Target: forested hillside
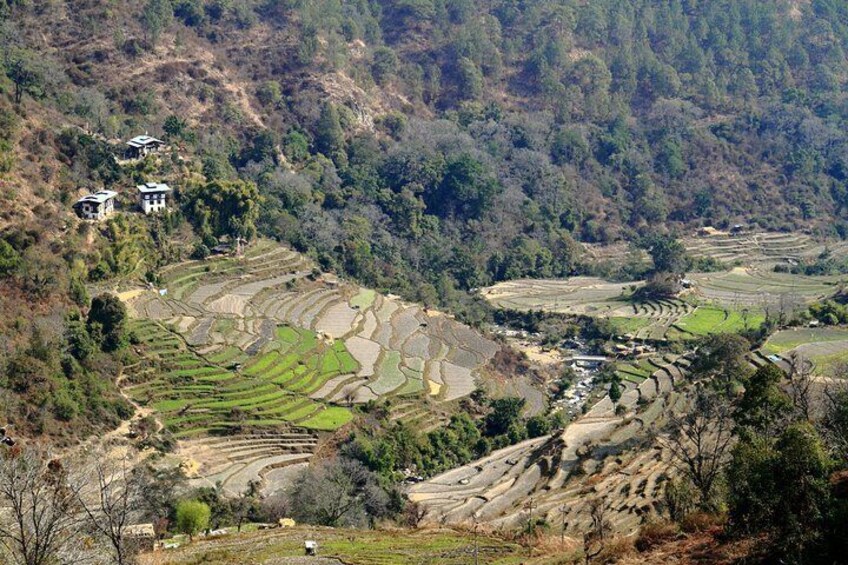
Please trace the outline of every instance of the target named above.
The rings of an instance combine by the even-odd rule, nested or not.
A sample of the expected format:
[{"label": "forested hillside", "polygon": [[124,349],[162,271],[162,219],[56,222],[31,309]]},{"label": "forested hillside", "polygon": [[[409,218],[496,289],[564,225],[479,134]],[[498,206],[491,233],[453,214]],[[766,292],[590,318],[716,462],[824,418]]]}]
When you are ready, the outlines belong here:
[{"label": "forested hillside", "polygon": [[[151,0],[137,7],[90,1],[6,2],[3,38],[10,101],[5,118],[43,137],[21,149],[39,155],[51,143],[70,172],[36,182],[72,190],[87,182],[117,185],[125,179],[54,121],[22,114],[33,96],[45,110],[110,138],[144,130],[171,137],[202,162],[206,179],[241,177],[256,182],[267,199],[259,229],[313,251],[326,265],[342,268],[368,282],[430,296],[516,276],[562,274],[573,271],[577,253],[573,241],[604,242],[633,237],[659,224],[716,224],[752,220],[769,229],[816,226],[829,235],[844,234],[846,140],[844,132],[848,7],[836,1],[682,1],[512,2],[457,0],[284,0]],[[15,170],[15,137],[9,131],[5,168]]]},{"label": "forested hillside", "polygon": [[[0,167],[2,171],[0,265],[3,287],[6,364],[38,340],[68,344],[64,329],[30,337],[29,321],[67,318],[85,283],[153,275],[155,266],[215,245],[221,237],[262,233],[287,242],[317,258],[322,266],[428,304],[445,303],[472,321],[485,315],[468,305],[463,290],[521,276],[555,276],[590,270],[581,259],[580,242],[636,241],[656,230],[752,222],[773,230],[804,228],[823,236],[846,236],[848,197],[848,103],[842,89],[848,77],[848,5],[838,0],[723,0],[717,1],[579,0],[147,0],[137,3],[84,0],[6,0],[0,3],[0,44],[5,72],[0,82]],[[163,179],[175,185],[181,212],[156,221],[121,216],[100,228],[76,224],[69,207],[79,194],[99,186],[126,191],[138,182]],[[126,139],[145,131],[163,137],[173,149],[160,163],[118,164]],[[44,362],[61,374],[59,358]]]}]

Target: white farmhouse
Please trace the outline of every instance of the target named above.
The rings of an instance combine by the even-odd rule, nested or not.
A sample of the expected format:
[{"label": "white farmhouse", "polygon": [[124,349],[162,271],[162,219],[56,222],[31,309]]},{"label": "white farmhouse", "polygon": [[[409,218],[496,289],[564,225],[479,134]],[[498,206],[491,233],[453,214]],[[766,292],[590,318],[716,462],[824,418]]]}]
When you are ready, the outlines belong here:
[{"label": "white farmhouse", "polygon": [[140,205],[145,214],[149,214],[167,209],[167,196],[172,190],[167,184],[150,182],[136,187],[139,192]]},{"label": "white farmhouse", "polygon": [[164,147],[165,142],[156,138],[146,135],[139,135],[127,142],[127,157],[131,159],[141,158],[151,153],[160,151]]},{"label": "white farmhouse", "polygon": [[95,193],[84,196],[74,204],[74,208],[79,217],[88,220],[101,220],[114,213],[114,200],[118,193],[110,190],[102,190]]}]

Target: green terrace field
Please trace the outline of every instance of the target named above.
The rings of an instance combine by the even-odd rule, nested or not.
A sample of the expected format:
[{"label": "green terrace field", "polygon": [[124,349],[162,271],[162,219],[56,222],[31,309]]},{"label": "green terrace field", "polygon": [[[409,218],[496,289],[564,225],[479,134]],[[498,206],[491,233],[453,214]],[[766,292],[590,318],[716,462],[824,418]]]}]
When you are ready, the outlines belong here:
[{"label": "green terrace field", "polygon": [[697,306],[693,312],[679,319],[674,325],[675,332],[669,333],[673,338],[682,339],[697,337],[719,333],[732,333],[760,327],[765,320],[765,316],[758,312],[740,311],[707,305]]},{"label": "green terrace field", "polygon": [[284,326],[277,328],[276,338],[265,346],[262,353],[252,357],[237,371],[225,368],[193,351],[172,331],[160,323],[140,320],[131,324],[144,361],[130,372],[128,392],[134,400],[151,406],[159,413],[165,426],[180,438],[204,433],[224,431],[236,425],[245,426],[272,427],[292,425],[309,429],[332,431],[348,423],[353,417],[347,408],[329,405],[310,399],[309,395],[336,376],[357,371],[358,366],[341,341],[330,343],[320,340],[314,332]]},{"label": "green terrace field", "polygon": [[375,530],[353,530],[298,526],[299,527],[229,535],[213,540],[199,540],[177,550],[142,556],[141,563],[145,565],[189,564],[228,565],[235,563],[287,563],[286,558],[303,557],[303,541],[309,539],[318,542],[320,556],[358,565],[406,565],[416,563],[426,564],[463,565],[474,562],[474,549],[476,544],[479,564],[492,565],[517,565],[526,559],[526,549],[518,545],[482,534],[476,537],[472,534],[447,529],[429,530],[394,530],[390,532]]}]

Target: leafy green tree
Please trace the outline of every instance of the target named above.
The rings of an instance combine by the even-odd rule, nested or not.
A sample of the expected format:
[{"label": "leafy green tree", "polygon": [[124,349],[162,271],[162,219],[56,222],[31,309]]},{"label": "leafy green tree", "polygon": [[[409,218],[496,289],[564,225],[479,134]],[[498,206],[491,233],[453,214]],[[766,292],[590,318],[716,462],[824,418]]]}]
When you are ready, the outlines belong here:
[{"label": "leafy green tree", "polygon": [[490,436],[496,436],[507,434],[514,425],[518,423],[526,402],[523,398],[504,397],[506,398],[492,399],[489,404],[490,410],[485,419],[485,426],[486,434]]},{"label": "leafy green tree", "polygon": [[188,125],[185,119],[175,115],[169,115],[166,119],[163,125],[163,129],[168,138],[177,139],[182,139],[187,132]]},{"label": "leafy green tree", "polygon": [[750,535],[764,533],[772,537],[778,558],[791,563],[811,562],[827,541],[823,536],[828,529],[828,520],[833,518],[833,501],[828,481],[833,464],[816,430],[808,422],[790,425],[776,440],[757,434],[745,436],[735,448],[728,472],[730,527],[733,531]]},{"label": "leafy green tree", "polygon": [[705,379],[712,378],[718,387],[728,388],[735,382],[744,382],[751,371],[744,356],[750,351],[751,345],[749,341],[743,337],[735,334],[715,334],[703,338],[698,345],[698,353],[692,365],[692,375],[696,378]]},{"label": "leafy green tree", "polygon": [[617,378],[611,382],[609,392],[609,396],[613,403],[617,403],[621,399],[622,393],[621,386]]},{"label": "leafy green tree", "polygon": [[127,345],[128,341],[127,328],[127,313],[125,305],[116,295],[104,293],[93,299],[87,318],[87,328],[92,335],[99,337],[102,348],[106,351],[114,351]]},{"label": "leafy green tree", "polygon": [[204,22],[205,16],[202,0],[178,0],[174,5],[174,15],[181,20],[186,26],[193,27],[199,26]]},{"label": "leafy green tree", "polygon": [[781,383],[784,379],[784,372],[776,366],[771,364],[767,364],[757,369],[751,377],[744,382],[745,391],[736,408],[734,417],[737,425],[750,428],[758,433],[769,435],[777,428],[780,422],[788,416],[792,408],[791,400],[781,387]]},{"label": "leafy green tree", "polygon": [[43,88],[45,79],[43,70],[38,63],[38,54],[20,50],[9,56],[7,54],[6,69],[6,75],[12,81],[15,86],[14,100],[16,104],[20,104],[24,94],[28,94],[34,97],[41,97],[44,93]]},{"label": "leafy green tree", "polygon": [[391,48],[383,46],[376,49],[373,56],[372,69],[372,73],[375,81],[380,85],[386,84],[396,73],[398,66],[398,59],[396,54]]},{"label": "leafy green tree", "polygon": [[155,47],[163,31],[169,27],[173,19],[174,14],[172,2],[169,0],[148,0],[141,14],[141,20],[146,36],[147,43],[152,47]]},{"label": "leafy green tree", "polygon": [[688,261],[685,248],[679,240],[670,235],[659,234],[655,234],[645,238],[641,242],[641,246],[648,251],[653,261],[654,267],[654,271],[660,273],[672,273],[681,274],[685,271]]},{"label": "leafy green tree", "polygon": [[277,106],[282,102],[283,98],[282,90],[279,82],[277,81],[269,80],[262,83],[257,90],[257,97],[262,104],[266,106]]},{"label": "leafy green tree", "polygon": [[180,532],[189,536],[190,540],[193,540],[193,536],[208,528],[210,522],[211,514],[210,507],[206,504],[197,500],[186,500],[178,503],[176,509],[176,529]]},{"label": "leafy green tree", "polygon": [[345,137],[341,124],[338,110],[334,104],[327,102],[322,108],[320,116],[316,126],[316,135],[315,142],[316,148],[319,152],[328,157],[338,166],[342,167],[347,164],[347,156],[345,152]]},{"label": "leafy green tree", "polygon": [[214,180],[190,191],[187,196],[187,211],[189,217],[201,233],[209,233],[217,237],[223,236],[253,238],[256,233],[255,223],[259,215],[259,209],[262,199],[255,184],[248,181]]},{"label": "leafy green tree", "polygon": [[542,415],[537,415],[528,419],[526,424],[527,434],[528,438],[534,438],[543,436],[549,434],[552,428],[551,420],[549,417]]},{"label": "leafy green tree", "polygon": [[92,338],[85,325],[82,320],[72,319],[67,322],[65,337],[69,353],[75,358],[80,361],[84,361],[92,357],[96,351],[97,345]]},{"label": "leafy green tree", "polygon": [[497,182],[481,162],[468,154],[462,154],[450,159],[447,163],[442,181],[436,190],[425,193],[425,200],[428,210],[442,217],[446,217],[454,214],[464,219],[470,219],[479,218],[490,206],[499,189]]},{"label": "leafy green tree", "polygon": [[21,262],[21,257],[13,247],[9,243],[4,240],[0,239],[0,278],[9,276],[15,273]]},{"label": "leafy green tree", "polygon": [[483,90],[483,76],[478,66],[470,58],[464,57],[458,61],[457,72],[457,84],[460,99],[473,100],[480,98]]}]

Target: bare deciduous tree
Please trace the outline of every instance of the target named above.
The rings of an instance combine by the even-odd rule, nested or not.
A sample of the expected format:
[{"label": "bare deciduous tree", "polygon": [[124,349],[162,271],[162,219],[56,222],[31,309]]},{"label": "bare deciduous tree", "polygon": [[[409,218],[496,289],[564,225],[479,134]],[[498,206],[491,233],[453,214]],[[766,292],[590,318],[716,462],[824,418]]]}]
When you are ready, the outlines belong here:
[{"label": "bare deciduous tree", "polygon": [[825,414],[820,427],[823,435],[829,447],[835,455],[844,461],[848,461],[848,363],[843,363],[834,368],[832,372],[833,377],[828,383],[824,391]]},{"label": "bare deciduous tree", "polygon": [[86,486],[75,491],[76,501],[83,513],[90,529],[109,544],[114,562],[118,565],[127,565],[134,562],[133,550],[127,546],[127,532],[138,513],[137,509],[144,494],[144,483],[139,473],[135,472],[131,461],[127,458],[116,459],[104,453],[93,453],[88,455],[74,470],[71,480]]},{"label": "bare deciduous tree", "polygon": [[671,452],[678,467],[690,479],[700,495],[700,502],[702,506],[708,505],[717,480],[728,457],[733,438],[733,422],[729,404],[716,393],[701,387],[696,391],[693,408],[682,415],[672,415],[669,435],[660,440]]},{"label": "bare deciduous tree", "polygon": [[790,382],[790,392],[796,417],[804,420],[811,421],[813,417],[812,410],[814,404],[812,371],[813,367],[811,363],[797,352],[792,352],[789,359],[790,367],[788,375]]},{"label": "bare deciduous tree", "polygon": [[590,514],[592,522],[590,530],[583,535],[583,544],[584,556],[586,565],[590,564],[592,559],[600,555],[604,548],[607,536],[611,530],[611,525],[606,517],[606,505],[605,500],[601,498],[597,498],[590,502]]},{"label": "bare deciduous tree", "polygon": [[344,458],[338,458],[320,462],[311,466],[297,477],[288,493],[288,502],[293,515],[298,521],[336,527],[343,525],[364,525],[383,514],[388,503],[388,494],[378,485],[376,476],[357,461]]},{"label": "bare deciduous tree", "polygon": [[56,562],[83,563],[87,555],[83,526],[85,519],[77,503],[79,490],[86,485],[68,480],[69,474],[61,460],[51,459],[47,452],[37,447],[12,450],[0,457],[0,552],[9,562],[19,565],[48,565]]}]

